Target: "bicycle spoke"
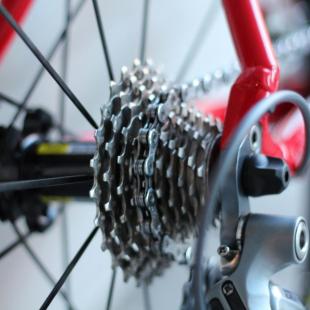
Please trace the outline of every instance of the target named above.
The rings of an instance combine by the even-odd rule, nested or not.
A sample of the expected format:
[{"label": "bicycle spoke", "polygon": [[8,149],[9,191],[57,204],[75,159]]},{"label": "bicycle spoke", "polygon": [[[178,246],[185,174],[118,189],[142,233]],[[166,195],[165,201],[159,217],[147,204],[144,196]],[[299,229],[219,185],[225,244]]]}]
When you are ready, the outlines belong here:
[{"label": "bicycle spoke", "polygon": [[176,82],[181,82],[187,73],[192,63],[195,59],[197,54],[201,47],[203,42],[202,38],[206,36],[211,29],[216,17],[219,10],[219,5],[218,1],[212,1],[211,6],[204,15],[202,20],[198,28],[198,30],[193,40],[188,49],[184,59],[176,76]]},{"label": "bicycle spoke", "polygon": [[22,235],[22,238],[19,238],[4,249],[0,252],[0,259],[4,258],[7,255],[18,246],[22,243],[22,240],[26,240],[31,234],[31,233],[29,230],[26,234]]},{"label": "bicycle spoke", "polygon": [[[66,38],[63,46],[61,64],[61,75],[64,81],[67,83],[68,69],[69,42],[69,34],[70,18],[70,14],[71,0],[65,0],[65,10],[66,14],[65,19],[66,30],[65,37]],[[61,234],[62,254],[62,258],[63,268],[67,267],[70,261],[69,256],[69,243],[68,220],[67,211],[64,203],[60,203],[60,209],[62,210],[61,225]],[[63,140],[65,132],[64,133],[65,113],[66,112],[65,105],[65,100],[66,100],[64,92],[60,91],[59,105],[60,133],[61,139]],[[71,282],[69,278],[64,287],[69,299],[72,300],[71,289]]]},{"label": "bicycle spoke", "polygon": [[94,10],[99,33],[102,46],[104,55],[105,56],[106,64],[108,69],[109,77],[111,81],[114,80],[114,77],[112,69],[111,62],[109,55],[107,44],[104,32],[103,25],[101,17],[100,11],[97,0],[92,0]]},{"label": "bicycle spoke", "polygon": [[[63,210],[61,220],[61,226],[62,234],[61,232],[62,250],[62,259],[64,267],[68,265],[70,261],[69,258],[69,251],[68,224],[68,218],[67,213],[65,208],[63,208]],[[69,299],[71,299],[71,282],[69,278],[65,286],[66,291],[68,295]]]},{"label": "bicycle spoke", "polygon": [[[12,221],[11,223],[14,230],[19,239],[21,240],[22,244],[29,255],[41,271],[42,273],[52,285],[55,285],[55,281],[49,272],[36,255],[32,249],[28,244],[24,238],[24,237],[17,226],[15,222]],[[61,291],[60,292],[61,296],[62,296],[68,305],[70,309],[74,309],[73,308],[65,292]]]},{"label": "bicycle spoke", "polygon": [[116,267],[114,267],[113,270],[111,278],[109,290],[107,302],[106,306],[106,310],[110,310],[111,308],[112,300],[114,291],[116,275],[117,271]]},{"label": "bicycle spoke", "polygon": [[1,3],[0,5],[0,12],[1,14],[28,47],[30,50],[43,66],[49,73],[54,80],[59,86],[66,94],[71,101],[81,113],[90,124],[97,130],[98,127],[95,121],[76,96],[55,70],[50,64],[49,62],[43,55],[22,29],[11,15]]},{"label": "bicycle spoke", "polygon": [[74,175],[70,176],[56,177],[39,179],[27,180],[16,181],[4,182],[0,182],[0,192],[20,191],[23,190],[35,189],[65,185],[79,183],[92,180],[94,176],[88,175]]},{"label": "bicycle spoke", "polygon": [[2,93],[0,93],[0,100],[10,104],[15,107],[22,109],[26,109],[21,105],[23,104],[20,103],[16,100],[9,96]]},{"label": "bicycle spoke", "polygon": [[147,283],[143,283],[142,286],[143,299],[144,305],[144,309],[147,310],[151,310],[151,304],[150,300],[149,287]]},{"label": "bicycle spoke", "polygon": [[[22,101],[21,108],[16,112],[11,121],[9,127],[12,127],[24,108],[25,108],[31,96],[42,76],[42,75],[45,71],[44,67],[40,67],[36,75],[27,92]],[[58,48],[65,38],[67,31],[67,24],[56,40],[46,58],[49,62],[51,60]],[[80,0],[79,4],[77,5],[75,9],[70,15],[70,22],[74,20],[77,17],[83,6],[87,1],[85,0]]]},{"label": "bicycle spoke", "polygon": [[[68,65],[69,40],[69,36],[70,16],[70,12],[71,0],[66,0],[65,3],[65,10],[66,14],[65,23],[65,41],[63,46],[61,64],[61,75],[65,83],[67,83]],[[59,107],[60,131],[62,139],[64,135],[63,127],[64,129],[65,111],[65,96],[64,92],[60,91]]]},{"label": "bicycle spoke", "polygon": [[143,7],[143,16],[142,25],[141,38],[140,55],[140,59],[143,64],[145,61],[145,54],[147,39],[148,18],[149,10],[150,0],[144,0]]},{"label": "bicycle spoke", "polygon": [[97,225],[91,232],[85,241],[64,272],[57,283],[56,284],[40,308],[40,310],[47,309],[57,294],[68,277],[76,265],[79,260],[82,256],[89,245],[90,243],[93,239],[97,232],[99,227]]}]

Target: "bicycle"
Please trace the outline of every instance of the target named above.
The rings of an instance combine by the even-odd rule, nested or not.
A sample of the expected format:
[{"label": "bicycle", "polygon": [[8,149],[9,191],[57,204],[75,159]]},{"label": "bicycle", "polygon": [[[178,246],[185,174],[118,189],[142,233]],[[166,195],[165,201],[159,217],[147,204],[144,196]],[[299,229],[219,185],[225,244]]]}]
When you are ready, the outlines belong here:
[{"label": "bicycle", "polygon": [[[3,130],[3,146],[13,152],[4,157],[9,178],[0,184],[1,192],[36,189],[45,197],[55,197],[64,195],[88,197],[88,190],[95,176],[91,196],[96,200],[98,213],[97,224],[41,308],[47,308],[100,227],[103,233],[104,244],[114,256],[114,264],[124,270],[125,278],[134,275],[140,283],[148,282],[174,259],[190,264],[193,238],[199,210],[202,221],[195,256],[193,286],[190,280],[185,289],[183,307],[218,308],[269,308],[271,298],[273,310],[283,303],[301,307],[299,302],[285,291],[269,282],[270,273],[261,281],[263,293],[258,298],[244,286],[252,269],[245,273],[243,265],[259,258],[263,262],[269,258],[267,254],[251,257],[252,248],[247,248],[247,231],[253,229],[252,238],[256,237],[257,230],[268,231],[255,239],[264,251],[267,246],[278,246],[283,255],[271,270],[264,269],[272,274],[280,263],[301,263],[306,259],[309,243],[309,233],[305,219],[250,215],[247,197],[279,193],[287,187],[291,173],[304,166],[308,157],[309,113],[305,100],[294,92],[281,92],[268,96],[278,89],[279,71],[256,1],[244,1],[237,7],[230,1],[224,1],[225,7],[244,71],[233,86],[227,109],[208,110],[207,114],[220,119],[205,118],[184,103],[209,90],[213,82],[229,80],[229,74],[216,74],[180,87],[167,83],[152,64],[144,61],[144,42],[141,51],[142,62],[136,61],[132,69],[123,69],[120,83],[112,83],[109,103],[102,110],[102,122],[99,126],[73,93],[21,29],[2,5],[0,12],[16,31],[90,124],[96,129],[96,143],[76,141],[55,143],[46,140],[50,128],[57,127],[64,138],[63,123],[54,125],[52,119],[42,110],[28,111],[22,132],[16,131],[12,125]],[[19,206],[21,198],[29,203],[16,209],[25,216],[30,230],[43,231],[53,222],[47,211],[47,206],[41,201],[27,201],[28,192],[23,196],[4,197]],[[306,126],[305,130],[299,128],[295,136],[275,142],[270,127],[276,130],[288,121],[282,115],[295,113],[291,106],[277,110],[278,103],[295,103],[303,113]],[[203,262],[204,227],[209,227],[215,218],[221,221],[221,245],[218,250],[222,261],[217,267],[211,262]],[[93,1],[101,40],[111,82],[114,78],[97,2]],[[275,238],[280,236],[272,231],[275,225],[287,235],[287,241],[295,252],[281,247],[281,240],[271,245],[267,242],[271,235]],[[219,207],[216,195],[220,188],[225,193]],[[18,114],[26,107],[27,95],[21,104],[11,102],[19,107]],[[275,109],[274,113],[253,127],[271,108]],[[17,233],[18,229],[14,222],[16,214],[7,215]],[[297,150],[302,150],[305,146],[306,153],[303,162]],[[7,136],[15,137],[13,145],[8,143]],[[67,13],[67,23],[76,14]],[[258,277],[257,265],[252,265]],[[67,34],[65,28],[60,40]],[[219,118],[226,112],[225,120]],[[87,165],[92,157],[91,168]],[[218,162],[218,154],[221,149],[221,156]],[[236,134],[230,137],[236,127]],[[230,208],[232,198],[235,204]],[[208,279],[202,279],[205,272]],[[242,118],[248,110],[247,118]],[[30,208],[34,203],[38,208]],[[248,254],[246,261],[241,259]],[[203,189],[209,187],[207,194]],[[19,234],[23,243],[24,237]]]}]

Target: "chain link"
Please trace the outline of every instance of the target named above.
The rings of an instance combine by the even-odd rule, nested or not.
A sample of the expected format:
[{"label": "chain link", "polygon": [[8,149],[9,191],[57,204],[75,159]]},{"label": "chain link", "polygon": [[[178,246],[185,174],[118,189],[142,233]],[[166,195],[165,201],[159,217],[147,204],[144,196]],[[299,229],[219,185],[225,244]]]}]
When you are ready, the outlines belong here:
[{"label": "chain link", "polygon": [[[237,64],[233,64],[226,69],[219,69],[212,73],[208,73],[202,78],[196,78],[189,82],[177,87],[182,94],[182,99],[187,102],[201,97],[208,94],[214,90],[232,83],[240,73],[240,69]],[[291,33],[280,37],[279,39],[274,42],[274,49],[276,54],[280,61],[284,61],[290,57],[298,57],[307,55],[310,51],[310,26],[306,26]]]}]

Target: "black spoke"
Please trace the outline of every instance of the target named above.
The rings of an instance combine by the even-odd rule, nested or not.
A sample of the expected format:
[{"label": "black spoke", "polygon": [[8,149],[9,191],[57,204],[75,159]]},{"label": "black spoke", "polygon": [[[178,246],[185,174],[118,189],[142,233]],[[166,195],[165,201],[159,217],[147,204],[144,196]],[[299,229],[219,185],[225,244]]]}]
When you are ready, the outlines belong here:
[{"label": "black spoke", "polygon": [[[66,38],[63,46],[61,64],[61,75],[64,81],[67,83],[68,75],[68,66],[69,44],[69,36],[70,16],[71,0],[65,0],[65,10],[66,14],[65,19],[65,26],[66,30],[65,37]],[[67,211],[65,207],[64,202],[59,206],[62,211],[61,224],[61,234],[62,254],[62,258],[63,268],[67,267],[70,261],[69,256],[69,241],[68,220]],[[66,111],[65,106],[65,102],[66,98],[64,92],[60,91],[59,106],[60,134],[62,141],[65,134],[64,128],[65,120],[65,113]],[[71,282],[69,278],[64,287],[69,299],[72,300],[71,289]]]},{"label": "black spoke", "polygon": [[93,5],[97,23],[99,33],[102,46],[104,55],[105,56],[106,64],[108,69],[109,77],[111,81],[114,80],[114,77],[112,69],[111,62],[108,50],[108,48],[104,32],[103,25],[101,17],[100,11],[97,0],[92,0]]},{"label": "black spoke", "polygon": [[151,306],[149,290],[149,285],[147,283],[143,283],[142,286],[143,297],[144,307],[145,310],[151,310]]},{"label": "black spoke", "polygon": [[114,266],[111,278],[109,290],[108,297],[106,305],[106,310],[110,310],[111,309],[113,294],[115,285],[115,281],[117,272],[116,266],[115,268]]},{"label": "black spoke", "polygon": [[[54,286],[56,282],[37,256],[32,249],[28,244],[24,238],[24,237],[17,226],[15,222],[11,222],[14,230],[16,234],[19,238],[21,240],[22,244],[29,255],[36,264],[41,271],[42,273],[53,286]],[[73,308],[65,292],[61,291],[60,292],[61,295],[67,303],[71,310]]]},{"label": "black spoke", "polygon": [[3,101],[7,102],[8,103],[17,108],[24,110],[25,109],[26,111],[26,108],[23,107],[21,103],[18,102],[18,101],[11,97],[2,93],[0,93],[0,100]]},{"label": "black spoke", "polygon": [[54,287],[51,292],[43,303],[41,307],[40,306],[40,310],[47,309],[59,291],[69,275],[74,268],[81,257],[82,256],[97,232],[99,227],[97,225],[91,232],[81,247],[68,266]]},{"label": "black spoke", "polygon": [[31,234],[31,233],[29,230],[26,234],[22,235],[22,238],[19,238],[15,241],[5,248],[0,252],[0,259],[2,259],[3,258],[18,246],[21,244],[22,244],[22,240],[26,240]]},{"label": "black spoke", "polygon": [[0,182],[0,192],[5,192],[25,190],[42,188],[59,186],[84,182],[92,180],[94,178],[90,175],[74,175],[70,176],[56,177],[39,179],[27,180],[16,181],[4,182]]},{"label": "black spoke", "polygon": [[219,4],[218,1],[211,1],[211,7],[207,11],[204,16],[200,24],[197,32],[193,40],[188,49],[185,57],[181,65],[176,77],[176,82],[181,82],[187,73],[190,66],[195,59],[197,54],[201,47],[203,42],[202,38],[206,36],[211,29],[219,8]]},{"label": "black spoke", "polygon": [[[68,220],[66,208],[63,208],[63,210],[61,220],[61,226],[62,234],[61,232],[62,250],[62,258],[64,267],[68,265],[70,261],[69,258],[69,240],[68,235],[69,237],[68,224]],[[69,278],[67,282],[66,281],[65,289],[70,300],[71,298],[71,282]]]},{"label": "black spoke", "polygon": [[90,124],[96,129],[98,127],[95,121],[79,100],[76,96],[51,65],[47,59],[43,55],[36,46],[30,39],[7,10],[1,3],[0,6],[0,13],[10,25],[12,27],[42,65],[49,73],[54,80],[60,87],[65,93],[76,107]]},{"label": "black spoke", "polygon": [[[69,41],[69,36],[70,16],[70,12],[71,0],[66,0],[65,3],[65,10],[66,14],[65,21],[65,41],[63,46],[61,64],[61,75],[65,83],[67,83],[68,67],[68,63]],[[62,139],[64,135],[65,110],[65,102],[66,98],[64,92],[60,90],[59,110],[60,130],[61,135]]]},{"label": "black spoke", "polygon": [[[40,68],[36,75],[27,92],[22,101],[21,108],[16,112],[11,121],[9,127],[12,127],[24,108],[25,108],[30,98],[42,76],[42,75],[45,71],[44,67],[40,67]],[[46,58],[49,62],[51,60],[58,48],[65,38],[67,31],[67,24],[56,40]],[[80,0],[79,4],[77,5],[75,9],[70,15],[70,22],[74,20],[75,19],[85,3],[86,3],[86,0]]]},{"label": "black spoke", "polygon": [[143,16],[141,34],[141,38],[140,55],[140,59],[142,63],[145,62],[145,55],[147,39],[148,20],[148,19],[150,0],[144,0],[143,7]]}]

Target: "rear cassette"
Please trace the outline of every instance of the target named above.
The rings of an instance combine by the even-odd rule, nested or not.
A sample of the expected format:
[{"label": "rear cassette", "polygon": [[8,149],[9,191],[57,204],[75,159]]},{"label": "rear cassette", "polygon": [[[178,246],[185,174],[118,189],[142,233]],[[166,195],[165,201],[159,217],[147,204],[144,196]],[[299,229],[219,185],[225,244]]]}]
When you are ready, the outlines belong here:
[{"label": "rear cassette", "polygon": [[212,155],[220,137],[221,125],[210,117],[203,116],[182,100],[182,92],[168,84],[150,63],[142,64],[136,59],[131,70],[123,67],[120,83],[111,83],[110,100],[102,109],[102,117],[100,126],[95,135],[97,150],[91,162],[94,172],[94,184],[90,194],[96,201],[98,213],[98,220],[103,236],[103,249],[108,248],[114,259],[114,265],[118,265],[124,270],[125,280],[132,275],[139,280],[150,280],[154,275],[159,274],[175,257],[165,249],[164,238],[178,243],[187,240],[195,235],[196,222],[199,210],[204,203],[207,194],[209,170],[212,163]]}]

